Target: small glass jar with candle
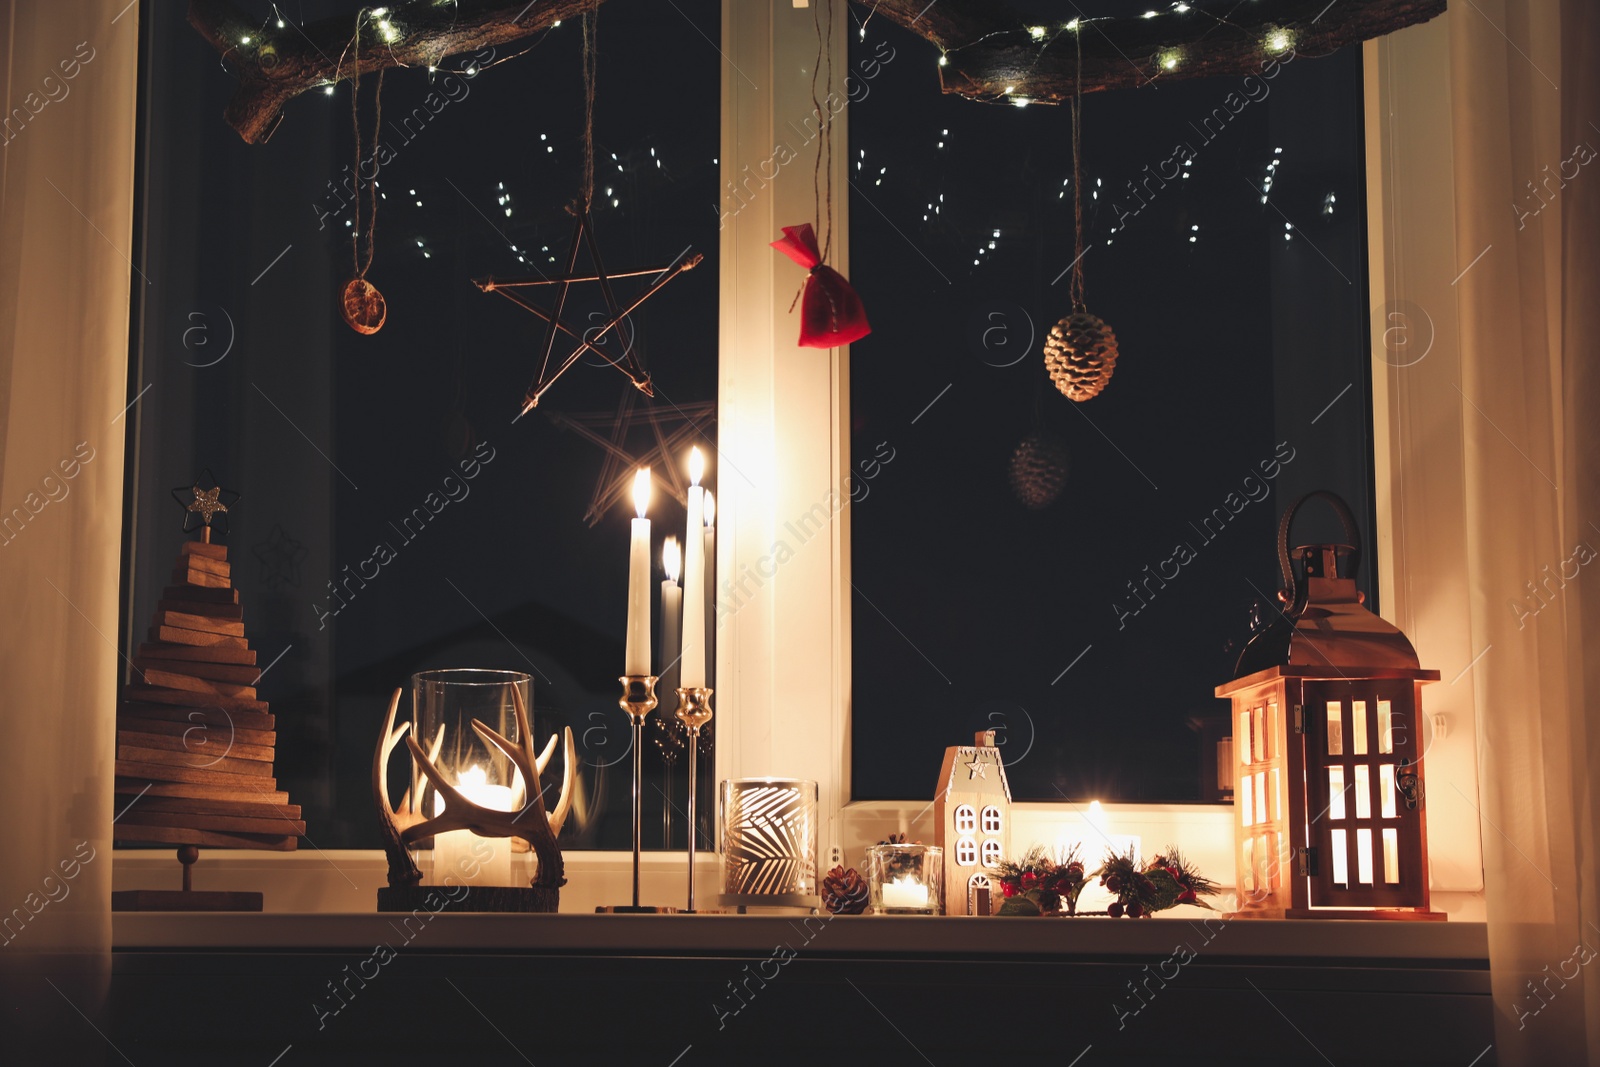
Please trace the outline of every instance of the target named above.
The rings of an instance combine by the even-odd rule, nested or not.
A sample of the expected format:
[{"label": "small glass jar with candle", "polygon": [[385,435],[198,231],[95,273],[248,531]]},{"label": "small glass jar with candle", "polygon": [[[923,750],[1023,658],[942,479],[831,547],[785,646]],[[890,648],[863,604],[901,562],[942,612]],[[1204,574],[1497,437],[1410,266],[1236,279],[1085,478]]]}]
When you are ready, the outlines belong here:
[{"label": "small glass jar with candle", "polygon": [[943,864],[942,847],[921,844],[885,843],[868,847],[867,853],[868,879],[872,906],[878,914],[941,914],[943,910],[942,883]]}]

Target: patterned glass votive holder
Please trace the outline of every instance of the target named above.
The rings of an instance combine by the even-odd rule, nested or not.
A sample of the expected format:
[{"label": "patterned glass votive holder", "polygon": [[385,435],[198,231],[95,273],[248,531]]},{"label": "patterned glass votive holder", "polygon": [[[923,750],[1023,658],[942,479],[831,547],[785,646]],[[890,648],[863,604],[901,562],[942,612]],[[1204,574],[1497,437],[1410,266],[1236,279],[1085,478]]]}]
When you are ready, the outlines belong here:
[{"label": "patterned glass votive holder", "polygon": [[724,891],[718,900],[722,905],[743,908],[750,906],[820,908],[817,881],[817,848],[819,813],[819,788],[815,781],[780,778],[748,778],[722,781],[719,793],[719,816],[724,867]]},{"label": "patterned glass votive holder", "polygon": [[878,844],[867,848],[869,886],[871,903],[878,914],[943,914],[943,859],[941,847],[918,844]]}]

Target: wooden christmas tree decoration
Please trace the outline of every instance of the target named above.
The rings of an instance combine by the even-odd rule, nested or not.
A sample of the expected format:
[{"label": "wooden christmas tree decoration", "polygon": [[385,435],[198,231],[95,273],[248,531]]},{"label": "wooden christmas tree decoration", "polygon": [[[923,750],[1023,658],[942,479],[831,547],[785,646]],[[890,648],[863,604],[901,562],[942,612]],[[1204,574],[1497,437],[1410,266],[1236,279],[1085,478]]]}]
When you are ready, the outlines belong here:
[{"label": "wooden christmas tree decoration", "polygon": [[275,721],[266,702],[257,699],[256,653],[247,643],[238,592],[233,588],[226,546],[210,541],[215,519],[221,517],[225,531],[228,508],[239,496],[218,486],[206,470],[207,490],[198,483],[174,491],[185,511],[185,531],[198,515],[201,538],[181,544],[172,578],[156,608],[147,642],[139,645],[117,715],[116,794],[120,810],[113,827],[117,842],[152,842],[176,845],[183,870],[182,890],[134,890],[113,892],[112,910],[262,910],[261,892],[202,892],[191,889],[191,869],[201,846],[292,851],[305,828],[299,807],[291,804],[274,779]]}]

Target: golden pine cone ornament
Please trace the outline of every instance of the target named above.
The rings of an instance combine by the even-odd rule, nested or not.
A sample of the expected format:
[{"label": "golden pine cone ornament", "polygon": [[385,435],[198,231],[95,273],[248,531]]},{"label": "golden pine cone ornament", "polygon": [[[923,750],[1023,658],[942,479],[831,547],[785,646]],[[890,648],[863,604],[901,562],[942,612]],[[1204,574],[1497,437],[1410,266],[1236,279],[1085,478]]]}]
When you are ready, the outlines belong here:
[{"label": "golden pine cone ornament", "polygon": [[1081,402],[1094,398],[1105,388],[1111,378],[1118,355],[1117,341],[1111,328],[1101,319],[1084,311],[1077,311],[1051,327],[1044,348],[1046,368],[1059,391],[1072,400]]},{"label": "golden pine cone ornament", "polygon": [[863,913],[868,906],[870,895],[868,884],[854,868],[847,870],[841,866],[835,866],[823,880],[821,895],[826,908],[831,914],[854,915]]},{"label": "golden pine cone ornament", "polygon": [[1034,431],[1021,441],[1012,455],[1009,476],[1013,493],[1024,507],[1037,511],[1048,507],[1060,494],[1066,482],[1068,470],[1068,455],[1065,446],[1053,435],[1043,431]]}]

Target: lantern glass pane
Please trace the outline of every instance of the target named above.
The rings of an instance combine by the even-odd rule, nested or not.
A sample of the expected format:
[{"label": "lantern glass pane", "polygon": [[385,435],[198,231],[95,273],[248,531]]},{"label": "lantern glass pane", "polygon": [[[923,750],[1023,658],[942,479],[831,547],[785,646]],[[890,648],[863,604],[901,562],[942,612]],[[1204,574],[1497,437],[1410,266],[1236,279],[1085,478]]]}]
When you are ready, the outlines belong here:
[{"label": "lantern glass pane", "polygon": [[1267,748],[1265,737],[1265,719],[1264,708],[1259,707],[1254,710],[1253,717],[1254,734],[1252,748],[1252,755],[1258,763],[1266,758]]},{"label": "lantern glass pane", "polygon": [[1346,818],[1345,801],[1345,783],[1343,766],[1332,766],[1327,769],[1330,798],[1328,808],[1328,818],[1332,821],[1340,821]]},{"label": "lantern glass pane", "polygon": [[1253,774],[1256,799],[1256,811],[1257,821],[1263,823],[1268,821],[1268,813],[1265,789],[1265,774],[1262,770]]},{"label": "lantern glass pane", "polygon": [[1351,710],[1352,738],[1353,742],[1352,751],[1355,755],[1367,755],[1367,705],[1365,700],[1352,701]]},{"label": "lantern glass pane", "polygon": [[1328,701],[1326,710],[1327,722],[1327,755],[1343,755],[1343,749],[1342,710],[1339,701]]},{"label": "lantern glass pane", "polygon": [[1279,739],[1281,730],[1280,711],[1278,703],[1274,702],[1268,705],[1269,724],[1268,737],[1269,758],[1276,759],[1281,756],[1280,743]]},{"label": "lantern glass pane", "polygon": [[1347,887],[1349,883],[1347,853],[1346,830],[1342,829],[1333,829],[1331,833],[1331,841],[1333,872],[1333,883]]},{"label": "lantern glass pane", "polygon": [[1377,703],[1378,749],[1379,754],[1388,754],[1393,753],[1392,709],[1390,700],[1380,699]]},{"label": "lantern glass pane", "polygon": [[1371,809],[1370,767],[1364,764],[1359,764],[1354,767],[1355,814],[1356,819],[1371,819]]},{"label": "lantern glass pane", "polygon": [[1356,832],[1358,879],[1361,884],[1369,885],[1373,882],[1372,830],[1365,828],[1360,828]]},{"label": "lantern glass pane", "polygon": [[1270,772],[1270,797],[1271,819],[1276,822],[1282,819],[1280,792],[1281,777],[1279,768],[1273,767]]},{"label": "lantern glass pane", "polygon": [[1253,758],[1251,743],[1251,713],[1248,709],[1240,710],[1238,736],[1236,740],[1241,766],[1247,766],[1252,762]]},{"label": "lantern glass pane", "polygon": [[1389,884],[1399,884],[1399,869],[1398,832],[1396,828],[1390,827],[1382,829],[1382,837],[1384,857],[1384,881]]},{"label": "lantern glass pane", "polygon": [[1396,808],[1394,782],[1394,766],[1390,764],[1380,764],[1379,769],[1379,797],[1381,817],[1387,819],[1396,818]]},{"label": "lantern glass pane", "polygon": [[1242,888],[1248,891],[1254,891],[1257,887],[1254,864],[1254,851],[1255,837],[1245,837],[1242,842],[1242,851],[1244,879],[1245,884]]},{"label": "lantern glass pane", "polygon": [[1240,795],[1241,805],[1241,825],[1245,827],[1251,826],[1255,823],[1254,802],[1253,776],[1245,775],[1241,783]]}]

